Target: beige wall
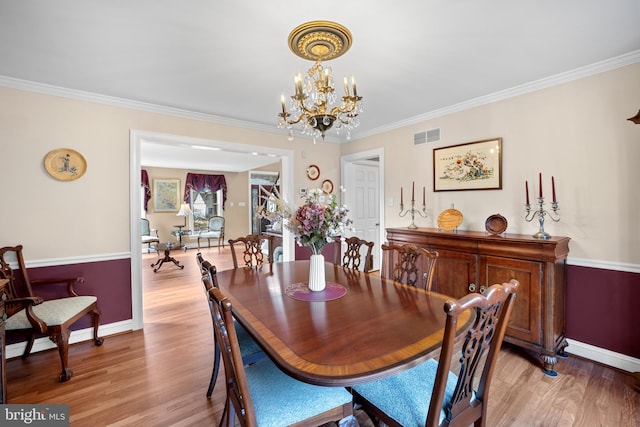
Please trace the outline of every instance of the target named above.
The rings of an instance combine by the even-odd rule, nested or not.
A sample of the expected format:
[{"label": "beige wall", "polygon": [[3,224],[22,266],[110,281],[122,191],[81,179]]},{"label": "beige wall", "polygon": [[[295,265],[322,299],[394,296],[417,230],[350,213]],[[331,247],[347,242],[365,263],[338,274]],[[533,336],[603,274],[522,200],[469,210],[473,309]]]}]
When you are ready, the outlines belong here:
[{"label": "beige wall", "polygon": [[[4,184],[3,207],[0,211],[0,246],[24,244],[27,260],[85,257],[98,257],[109,254],[122,254],[130,251],[130,213],[129,202],[130,180],[130,130],[164,133],[229,142],[272,147],[294,151],[294,188],[307,187],[309,182],[305,173],[308,163],[316,163],[321,167],[324,177],[339,183],[338,167],[340,146],[324,142],[314,145],[311,141],[298,138],[292,143],[287,140],[286,135],[221,125],[209,122],[135,110],[26,91],[0,87],[0,138],[2,161],[0,175]],[[80,152],[87,160],[87,173],[78,180],[69,182],[56,181],[44,171],[43,160],[48,152],[58,148],[71,148]]]},{"label": "beige wall", "polygon": [[[464,214],[463,229],[482,230],[485,219],[494,212],[504,215],[509,223],[508,232],[531,234],[537,230],[537,224],[523,221],[524,181],[536,182],[538,172],[542,172],[547,186],[551,175],[555,176],[561,215],[560,223],[546,222],[550,234],[571,236],[571,256],[577,258],[640,265],[640,201],[636,187],[640,177],[637,161],[640,156],[640,126],[627,121],[640,107],[640,63],[626,67],[409,126],[338,146],[330,143],[315,144],[299,138],[290,143],[284,135],[215,124],[207,122],[0,87],[0,141],[3,161],[0,173],[4,183],[4,209],[0,210],[0,245],[24,244],[28,258],[41,260],[129,252],[129,141],[131,129],[294,150],[294,194],[300,187],[315,188],[325,179],[330,179],[339,187],[339,155],[385,147],[386,226],[405,226],[408,220],[397,215],[399,186],[409,187],[414,180],[417,187],[427,186],[427,204],[432,214],[430,218],[417,220],[418,226],[434,226],[437,214],[452,204]],[[494,137],[503,137],[503,190],[432,193],[432,148]],[[84,155],[89,167],[81,179],[70,182],[56,181],[43,170],[43,159],[50,150],[63,147],[75,149]],[[413,133],[435,127],[442,129],[442,143],[413,147]],[[317,164],[322,171],[319,181],[308,181],[305,172],[308,164]],[[394,198],[394,206],[387,206],[389,196]]]},{"label": "beige wall", "polygon": [[[572,237],[570,257],[625,264],[640,264],[640,167],[640,126],[626,120],[640,109],[640,63],[630,66],[416,124],[363,139],[342,146],[342,155],[383,147],[385,158],[385,186],[386,226],[407,226],[410,220],[397,216],[400,186],[404,186],[406,197],[412,181],[416,181],[416,192],[424,185],[427,189],[427,205],[432,214],[429,218],[415,221],[422,227],[437,227],[436,216],[452,204],[465,215],[462,229],[483,231],[486,217],[498,212],[507,218],[509,224],[507,232],[531,234],[537,232],[538,222],[528,223],[524,221],[524,182],[528,179],[533,199],[539,171],[543,174],[546,195],[550,195],[550,178],[555,176],[561,219],[557,224],[547,219],[545,229],[553,235],[563,235]],[[433,193],[432,152],[434,148],[481,140],[496,137],[503,137],[503,190],[448,192]],[[437,127],[441,129],[442,141],[436,144],[413,146],[414,133]],[[387,205],[389,196],[394,198],[393,208]]]}]

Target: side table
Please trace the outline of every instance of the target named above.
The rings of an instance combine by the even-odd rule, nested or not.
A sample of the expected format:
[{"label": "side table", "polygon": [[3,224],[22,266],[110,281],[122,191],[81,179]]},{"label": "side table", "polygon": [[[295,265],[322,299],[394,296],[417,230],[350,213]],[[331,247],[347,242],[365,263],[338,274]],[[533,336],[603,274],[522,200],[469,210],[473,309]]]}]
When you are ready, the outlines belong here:
[{"label": "side table", "polygon": [[164,262],[172,262],[181,269],[184,269],[184,265],[181,265],[175,258],[170,255],[171,250],[181,249],[181,246],[177,246],[170,242],[167,243],[162,243],[157,245],[156,247],[158,251],[164,251],[164,256],[157,261],[151,265],[154,273],[160,269]]},{"label": "side table", "polygon": [[186,245],[182,245],[182,237],[183,235],[187,235],[191,233],[191,230],[183,230],[182,228],[186,226],[180,225],[175,225],[173,226],[179,229],[174,231],[173,232],[172,230],[171,235],[178,237],[179,247],[185,250],[186,252],[187,248]]}]

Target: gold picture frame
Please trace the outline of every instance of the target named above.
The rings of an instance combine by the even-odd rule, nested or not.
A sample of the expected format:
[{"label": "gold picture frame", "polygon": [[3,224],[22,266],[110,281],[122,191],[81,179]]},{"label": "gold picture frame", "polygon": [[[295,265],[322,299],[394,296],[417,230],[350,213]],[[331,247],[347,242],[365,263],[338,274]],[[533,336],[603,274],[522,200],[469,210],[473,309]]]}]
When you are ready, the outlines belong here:
[{"label": "gold picture frame", "polygon": [[446,147],[433,150],[433,192],[444,191],[483,190],[502,189],[502,138],[489,139]]},{"label": "gold picture frame", "polygon": [[180,179],[168,179],[161,178],[157,179],[153,179],[153,208],[155,212],[178,212],[180,205]]}]

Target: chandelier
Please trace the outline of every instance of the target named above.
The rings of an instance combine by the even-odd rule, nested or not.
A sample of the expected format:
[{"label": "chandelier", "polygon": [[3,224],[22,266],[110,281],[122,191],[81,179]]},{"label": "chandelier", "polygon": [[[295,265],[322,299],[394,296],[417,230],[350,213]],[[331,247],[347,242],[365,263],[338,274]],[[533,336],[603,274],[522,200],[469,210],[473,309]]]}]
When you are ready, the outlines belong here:
[{"label": "chandelier", "polygon": [[339,100],[335,90],[331,67],[325,67],[321,62],[336,58],[347,52],[351,45],[352,37],[348,29],[337,23],[326,21],[311,21],[295,28],[290,34],[288,40],[291,51],[301,58],[316,61],[304,77],[300,72],[294,77],[295,93],[290,98],[288,108],[283,94],[281,98],[282,110],[279,114],[278,127],[288,129],[289,139],[293,141],[293,126],[298,125],[304,135],[312,136],[315,142],[317,137],[325,138],[325,133],[334,126],[338,135],[342,129],[346,129],[348,139],[350,139],[350,131],[360,125],[358,116],[363,110],[362,97],[358,96],[355,79],[352,75],[350,81],[344,77],[344,94]]}]

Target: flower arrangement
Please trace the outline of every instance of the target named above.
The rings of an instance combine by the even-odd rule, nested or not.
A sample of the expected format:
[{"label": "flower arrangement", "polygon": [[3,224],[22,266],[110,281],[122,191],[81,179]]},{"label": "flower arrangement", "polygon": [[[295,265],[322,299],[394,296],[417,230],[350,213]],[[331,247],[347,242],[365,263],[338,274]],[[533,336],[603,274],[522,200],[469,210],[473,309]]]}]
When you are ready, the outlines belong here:
[{"label": "flower arrangement", "polygon": [[290,208],[278,195],[271,195],[271,201],[275,206],[275,211],[267,212],[263,209],[259,210],[260,215],[269,219],[273,222],[281,220],[286,228],[294,234],[299,245],[308,247],[314,255],[319,255],[326,244],[333,241],[335,237],[343,233],[343,229],[353,222],[347,218],[348,210],[345,206],[339,206],[334,195],[327,195],[320,189],[312,189],[307,192],[304,203],[295,209]]}]

